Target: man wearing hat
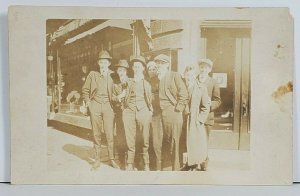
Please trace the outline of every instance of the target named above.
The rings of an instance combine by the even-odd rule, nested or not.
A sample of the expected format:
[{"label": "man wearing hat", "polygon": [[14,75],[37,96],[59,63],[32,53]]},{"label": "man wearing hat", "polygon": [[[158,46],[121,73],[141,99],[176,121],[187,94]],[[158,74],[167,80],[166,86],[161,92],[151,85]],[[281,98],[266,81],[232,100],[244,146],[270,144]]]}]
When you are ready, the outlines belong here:
[{"label": "man wearing hat", "polygon": [[127,150],[123,121],[122,117],[122,113],[124,108],[124,100],[127,93],[126,88],[127,90],[128,82],[128,78],[127,74],[129,67],[127,60],[123,59],[121,59],[114,67],[114,71],[115,71],[118,77],[118,81],[113,85],[113,94],[112,99],[114,103],[115,114],[116,130],[116,146],[118,153],[119,160],[121,164],[121,168],[125,168],[125,153]]},{"label": "man wearing hat", "polygon": [[92,167],[93,170],[98,168],[100,165],[101,143],[102,145],[101,136],[104,131],[106,137],[108,150],[108,155],[110,160],[110,164],[115,168],[119,168],[114,159],[114,144],[113,140],[114,122],[114,114],[112,102],[112,94],[113,82],[108,67],[110,66],[112,58],[107,51],[101,51],[99,54],[98,63],[100,70],[99,72],[95,71],[91,71],[87,77],[82,89],[83,98],[85,99],[86,104],[89,108],[93,134],[94,138],[94,146],[96,154],[95,161]]},{"label": "man wearing hat", "polygon": [[129,79],[127,74],[129,67],[127,60],[123,59],[121,59],[114,67],[114,69],[118,77],[118,81],[114,84],[113,89],[113,101],[117,104],[121,105],[126,95],[126,91]]},{"label": "man wearing hat", "polygon": [[144,72],[146,64],[144,57],[140,56],[136,56],[131,59],[132,67],[134,74],[133,78],[129,79],[128,84],[125,95],[119,98],[124,98],[124,102],[123,119],[124,126],[127,145],[127,170],[130,171],[134,169],[134,164],[136,149],[136,144],[140,146],[137,147],[137,151],[141,151],[143,156],[144,164],[144,170],[149,172],[149,156],[148,152],[149,144],[150,130],[150,126],[152,119],[152,112],[153,110],[151,100],[151,87],[149,83],[144,79]]},{"label": "man wearing hat", "polygon": [[[200,59],[198,62],[199,70],[199,74],[198,78],[200,82],[204,84],[207,88],[209,97],[210,97],[210,112],[205,123],[204,124],[206,129],[208,140],[209,136],[209,133],[214,123],[214,112],[221,104],[220,89],[218,84],[216,80],[209,76],[209,73],[212,71],[213,63],[210,59]],[[200,164],[201,170],[207,171],[208,161],[208,156],[206,160],[206,161]]]},{"label": "man wearing hat", "polygon": [[156,171],[160,171],[161,169],[161,151],[162,147],[163,131],[162,124],[161,111],[159,101],[159,80],[157,75],[157,71],[158,69],[157,64],[153,61],[149,61],[147,64],[148,80],[151,85],[152,97],[153,114],[152,119],[150,134],[152,139],[151,142],[154,154],[154,159],[153,159]]},{"label": "man wearing hat", "polygon": [[180,170],[179,153],[179,145],[180,137],[182,132],[183,120],[182,112],[183,112],[187,104],[188,100],[188,92],[180,74],[170,71],[170,59],[167,55],[161,54],[154,58],[154,60],[158,66],[158,77],[160,81],[159,84],[159,92],[160,106],[162,113],[163,129],[164,129],[162,150],[163,154],[162,164],[164,168],[166,161],[167,163],[170,158],[172,162],[172,170]]}]

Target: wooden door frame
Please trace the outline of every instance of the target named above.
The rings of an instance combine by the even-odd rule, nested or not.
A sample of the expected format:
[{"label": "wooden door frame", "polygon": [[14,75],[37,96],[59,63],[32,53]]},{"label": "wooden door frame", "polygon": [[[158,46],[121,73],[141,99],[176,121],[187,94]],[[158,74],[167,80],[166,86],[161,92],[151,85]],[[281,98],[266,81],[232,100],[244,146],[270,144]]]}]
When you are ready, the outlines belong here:
[{"label": "wooden door frame", "polygon": [[[234,93],[234,110],[233,131],[226,131],[222,132],[214,131],[211,132],[209,144],[210,148],[217,148],[239,150],[248,150],[250,147],[250,134],[246,131],[241,130],[241,101],[242,79],[242,61],[239,67],[235,65],[235,72],[235,89],[240,88],[239,93]],[[205,21],[200,21],[200,33],[202,28],[239,28],[243,29],[247,28],[251,28],[251,21],[226,21],[209,20]],[[206,58],[207,52],[206,53],[207,45],[207,38],[201,37],[200,42],[200,58]],[[236,58],[242,58],[242,52],[243,48],[240,48],[236,57],[235,62],[237,63],[239,59]],[[236,48],[237,47],[242,47],[237,45],[240,43],[236,43]],[[250,80],[249,82],[249,93],[250,91]],[[248,108],[251,107],[249,103]],[[237,80],[236,78],[241,78]],[[250,114],[247,115],[250,116]]]}]

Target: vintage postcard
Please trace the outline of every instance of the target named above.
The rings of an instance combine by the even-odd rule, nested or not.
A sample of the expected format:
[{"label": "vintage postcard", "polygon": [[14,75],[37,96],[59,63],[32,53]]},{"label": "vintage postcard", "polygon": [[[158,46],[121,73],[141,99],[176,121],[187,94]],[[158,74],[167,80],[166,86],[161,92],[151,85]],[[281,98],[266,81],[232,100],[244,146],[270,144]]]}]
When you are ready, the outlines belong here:
[{"label": "vintage postcard", "polygon": [[292,133],[293,57],[293,19],[287,8],[110,8],[88,7],[46,7],[12,6],[9,10],[10,101],[11,117],[11,180],[13,184],[221,184],[244,185],[288,185],[292,183]]}]

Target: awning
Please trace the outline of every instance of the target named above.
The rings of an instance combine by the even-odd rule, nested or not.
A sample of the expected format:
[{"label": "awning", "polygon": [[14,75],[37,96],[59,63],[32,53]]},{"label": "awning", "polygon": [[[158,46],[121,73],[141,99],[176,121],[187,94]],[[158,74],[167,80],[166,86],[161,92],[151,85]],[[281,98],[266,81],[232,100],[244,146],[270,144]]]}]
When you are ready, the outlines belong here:
[{"label": "awning", "polygon": [[131,26],[132,20],[108,20],[100,24],[95,27],[88,30],[73,37],[66,40],[64,45],[70,44],[71,43],[75,41],[83,38],[89,35],[91,35],[99,31],[108,27],[115,27],[130,30],[132,30]]},{"label": "awning", "polygon": [[52,36],[50,41],[52,42],[53,41],[57,39],[57,38],[62,36],[68,33],[77,29],[87,23],[91,21],[90,19],[75,19],[77,20],[72,20],[72,21],[65,25],[60,27],[58,30],[54,32]]}]

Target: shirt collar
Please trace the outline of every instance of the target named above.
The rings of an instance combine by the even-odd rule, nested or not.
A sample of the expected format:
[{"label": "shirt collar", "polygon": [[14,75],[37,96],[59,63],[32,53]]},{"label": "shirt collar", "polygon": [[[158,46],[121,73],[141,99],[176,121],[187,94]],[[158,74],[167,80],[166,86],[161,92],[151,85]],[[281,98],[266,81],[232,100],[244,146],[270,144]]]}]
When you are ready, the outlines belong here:
[{"label": "shirt collar", "polygon": [[206,83],[208,81],[209,77],[210,76],[204,77],[200,77],[200,76],[199,74],[197,78],[200,83]]},{"label": "shirt collar", "polygon": [[161,80],[166,76],[169,71],[166,71],[162,73],[163,74],[158,75],[158,79]]},{"label": "shirt collar", "polygon": [[134,76],[133,80],[136,82],[138,82],[144,80],[144,76],[142,75],[138,76]]}]

